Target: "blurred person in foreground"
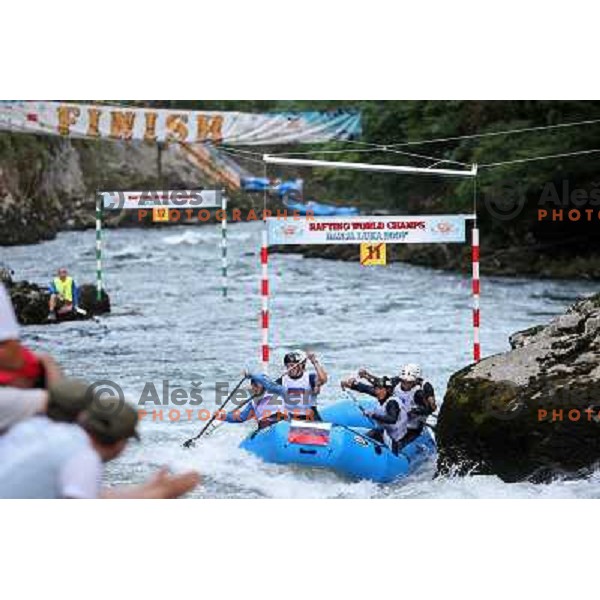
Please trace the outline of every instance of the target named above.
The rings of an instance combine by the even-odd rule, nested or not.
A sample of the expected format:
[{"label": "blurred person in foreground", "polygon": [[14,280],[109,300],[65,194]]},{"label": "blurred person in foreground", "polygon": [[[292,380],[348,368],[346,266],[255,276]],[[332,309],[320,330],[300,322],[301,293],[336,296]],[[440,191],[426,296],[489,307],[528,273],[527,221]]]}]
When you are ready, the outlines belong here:
[{"label": "blurred person in foreground", "polygon": [[134,407],[115,397],[103,398],[101,402],[91,400],[88,384],[79,380],[64,379],[50,386],[49,391],[0,388],[0,426],[9,429],[3,434],[0,430],[0,498],[176,498],[195,488],[201,479],[197,473],[191,472],[172,476],[165,470],[160,471],[143,484],[101,489],[103,464],[121,455],[131,438],[139,438],[136,428],[139,417]]},{"label": "blurred person in foreground", "polygon": [[62,372],[54,360],[46,354],[35,354],[21,343],[19,327],[10,298],[3,284],[0,282],[0,386],[7,386],[25,388],[45,387],[61,378]]}]

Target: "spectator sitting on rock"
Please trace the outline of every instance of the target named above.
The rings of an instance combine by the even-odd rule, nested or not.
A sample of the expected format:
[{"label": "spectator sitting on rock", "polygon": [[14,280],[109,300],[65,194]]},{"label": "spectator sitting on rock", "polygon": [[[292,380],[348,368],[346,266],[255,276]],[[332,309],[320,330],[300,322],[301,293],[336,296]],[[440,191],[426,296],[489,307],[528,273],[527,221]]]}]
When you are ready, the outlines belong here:
[{"label": "spectator sitting on rock", "polygon": [[53,359],[46,355],[35,354],[23,345],[20,341],[19,327],[10,298],[3,284],[0,282],[0,386],[7,386],[23,388],[43,387],[61,378],[62,374],[60,369]]},{"label": "spectator sitting on rock", "polygon": [[[0,431],[0,498],[176,498],[196,487],[201,479],[195,471],[173,475],[162,469],[143,484],[101,489],[102,465],[120,455],[131,437],[139,437],[136,430],[138,415],[134,407],[116,397],[102,398],[102,402],[92,399],[89,385],[83,381],[64,379],[50,387],[49,391],[0,389],[0,424],[9,430],[3,435]],[[21,405],[26,403],[27,407],[23,410]]]},{"label": "spectator sitting on rock", "polygon": [[49,289],[51,294],[49,302],[49,313],[48,320],[53,321],[57,321],[57,314],[64,315],[71,313],[77,310],[78,300],[78,289],[72,277],[68,276],[68,270],[64,267],[58,268],[57,276],[53,279]]}]

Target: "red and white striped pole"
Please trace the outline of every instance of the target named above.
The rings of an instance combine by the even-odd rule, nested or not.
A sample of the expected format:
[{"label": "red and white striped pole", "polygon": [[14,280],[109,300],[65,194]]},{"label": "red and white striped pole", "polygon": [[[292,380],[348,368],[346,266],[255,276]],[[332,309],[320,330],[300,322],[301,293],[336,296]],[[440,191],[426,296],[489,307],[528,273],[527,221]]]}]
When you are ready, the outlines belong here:
[{"label": "red and white striped pole", "polygon": [[262,370],[267,375],[269,366],[269,290],[268,267],[268,240],[267,221],[265,220],[262,234],[261,257],[262,278],[261,279],[261,323],[262,339],[261,354]]},{"label": "red and white striped pole", "polygon": [[480,256],[479,247],[479,232],[476,223],[472,230],[472,283],[473,305],[473,358],[475,362],[479,362],[481,358],[480,333],[480,283],[479,260]]}]

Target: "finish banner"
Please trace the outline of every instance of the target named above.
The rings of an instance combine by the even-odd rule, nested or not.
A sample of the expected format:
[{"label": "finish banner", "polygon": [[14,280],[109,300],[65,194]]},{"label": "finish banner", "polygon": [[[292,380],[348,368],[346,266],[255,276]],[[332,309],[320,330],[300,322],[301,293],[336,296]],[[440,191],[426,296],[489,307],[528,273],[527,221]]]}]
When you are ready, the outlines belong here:
[{"label": "finish banner", "polygon": [[271,217],[267,219],[268,237],[269,245],[291,245],[295,244],[308,245],[332,244],[387,243],[453,243],[465,241],[465,220],[474,219],[474,215],[437,215],[433,216],[400,216],[378,217],[364,216],[311,218],[286,220]]},{"label": "finish banner", "polygon": [[359,136],[361,132],[360,113],[340,111],[326,112],[309,112],[253,113],[209,111],[194,111],[54,102],[23,101],[17,102],[0,102],[0,129],[83,138],[123,140],[144,140],[150,142],[222,143],[232,145],[274,145],[296,143],[319,143],[335,140],[345,140]]},{"label": "finish banner", "polygon": [[105,210],[127,210],[169,207],[174,209],[193,208],[207,208],[220,207],[222,192],[213,190],[174,190],[172,191],[125,191],[103,192],[99,193],[102,198],[102,205]]}]

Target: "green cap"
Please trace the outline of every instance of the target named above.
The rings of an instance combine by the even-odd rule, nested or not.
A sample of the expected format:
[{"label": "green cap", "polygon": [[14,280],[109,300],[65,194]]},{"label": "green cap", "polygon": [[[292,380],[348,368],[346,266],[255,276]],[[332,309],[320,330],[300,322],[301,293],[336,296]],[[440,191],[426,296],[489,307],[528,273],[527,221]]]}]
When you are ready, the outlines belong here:
[{"label": "green cap", "polygon": [[85,430],[97,438],[101,443],[110,444],[133,437],[139,440],[139,435],[136,430],[138,419],[138,414],[134,407],[126,402],[121,398],[111,396],[106,398],[98,399],[91,403],[82,413],[79,421]]},{"label": "green cap", "polygon": [[64,378],[48,386],[48,401],[47,416],[54,421],[67,422],[74,422],[82,411],[91,403],[91,396],[88,392],[90,387],[88,383],[81,380],[68,378]]}]

